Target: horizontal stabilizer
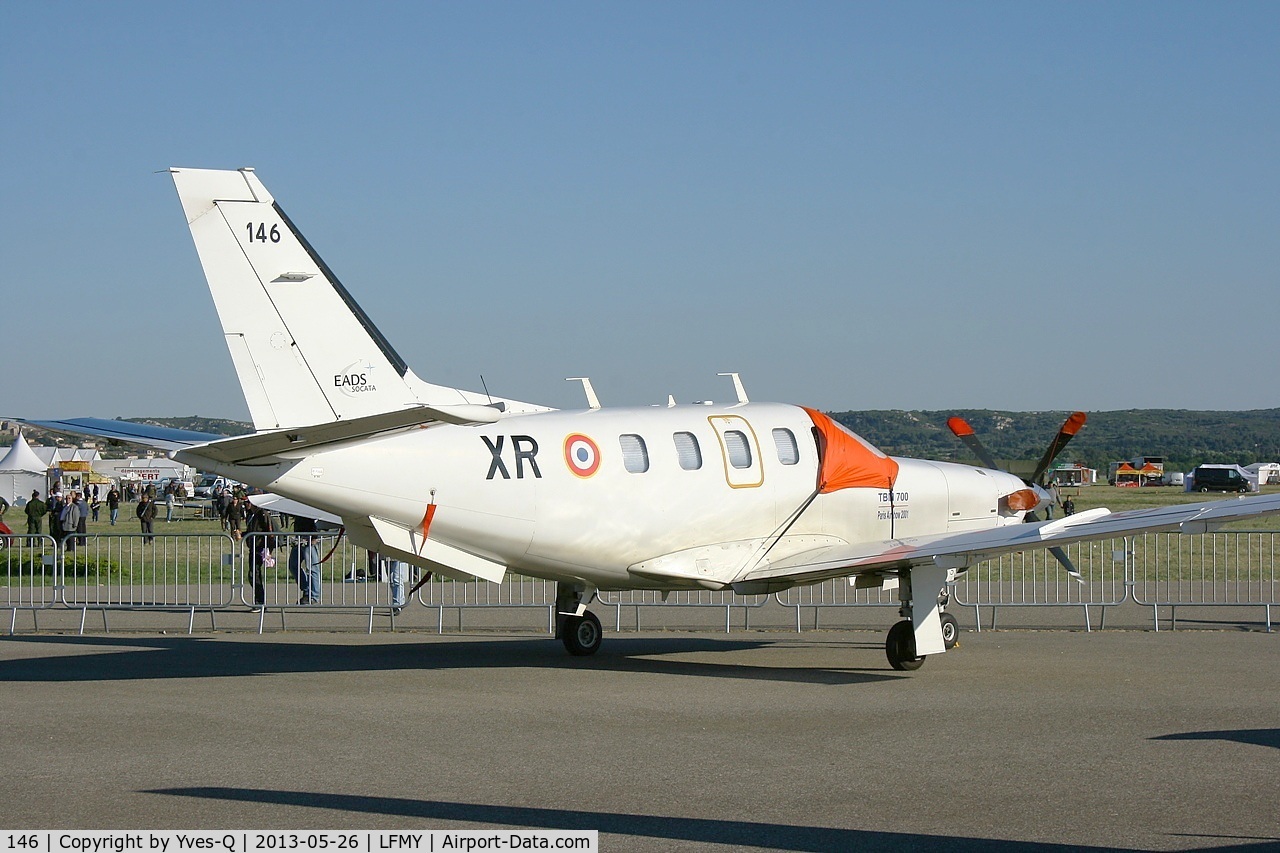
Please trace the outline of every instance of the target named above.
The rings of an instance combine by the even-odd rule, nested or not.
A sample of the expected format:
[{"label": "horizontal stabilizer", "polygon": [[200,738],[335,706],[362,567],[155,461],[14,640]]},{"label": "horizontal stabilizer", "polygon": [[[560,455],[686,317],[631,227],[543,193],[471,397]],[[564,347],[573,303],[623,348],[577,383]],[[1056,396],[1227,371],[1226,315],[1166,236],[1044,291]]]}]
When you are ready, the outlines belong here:
[{"label": "horizontal stabilizer", "polygon": [[162,427],[125,421],[93,418],[68,419],[44,421],[24,420],[18,421],[32,426],[67,435],[95,437],[112,442],[122,442],[171,451],[191,447],[226,438],[222,435]]},{"label": "horizontal stabilizer", "polygon": [[467,425],[491,423],[503,416],[496,408],[482,405],[462,404],[455,406],[439,407],[417,406],[380,414],[304,427],[258,433],[253,435],[221,440],[185,450],[177,457],[185,461],[209,460],[229,464],[244,464],[253,461],[266,461],[284,454],[293,454],[342,441],[368,437],[384,432],[436,423]]}]

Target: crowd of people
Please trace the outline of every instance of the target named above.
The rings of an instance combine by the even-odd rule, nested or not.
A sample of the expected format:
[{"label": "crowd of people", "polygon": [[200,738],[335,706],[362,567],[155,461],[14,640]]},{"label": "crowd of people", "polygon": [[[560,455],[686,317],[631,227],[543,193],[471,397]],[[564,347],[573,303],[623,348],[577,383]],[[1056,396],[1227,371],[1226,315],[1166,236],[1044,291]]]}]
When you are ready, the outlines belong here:
[{"label": "crowd of people", "polygon": [[[87,522],[98,521],[101,505],[106,504],[110,526],[117,526],[121,503],[136,501],[135,510],[144,544],[153,542],[159,502],[155,487],[125,483],[123,492],[112,484],[104,495],[96,483],[64,492],[56,480],[46,502],[39,491],[33,491],[25,507],[27,535],[40,536],[47,517],[49,535],[71,555],[87,543]],[[275,566],[275,552],[282,542],[272,513],[253,504],[243,486],[224,487],[219,484],[212,495],[211,505],[223,531],[228,532],[233,540],[244,543],[246,550],[246,582],[251,588],[255,606],[264,606],[266,582]],[[320,555],[318,523],[309,517],[292,517],[292,534],[287,537],[289,548],[286,566],[302,594],[297,604],[308,605],[322,603],[322,565],[327,557]],[[405,601],[408,565],[370,552],[367,577],[388,580],[393,610],[398,613]],[[162,490],[167,522],[173,521],[173,507],[180,489],[171,481]],[[5,500],[0,507],[0,525],[10,505]]]}]

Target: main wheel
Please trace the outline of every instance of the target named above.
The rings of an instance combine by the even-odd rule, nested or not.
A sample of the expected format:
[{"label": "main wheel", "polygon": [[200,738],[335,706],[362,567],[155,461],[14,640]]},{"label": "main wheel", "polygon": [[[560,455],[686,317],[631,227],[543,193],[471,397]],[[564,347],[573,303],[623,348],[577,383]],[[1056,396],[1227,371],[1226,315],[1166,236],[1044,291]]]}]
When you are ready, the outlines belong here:
[{"label": "main wheel", "polygon": [[887,637],[885,646],[887,659],[893,669],[901,671],[914,671],[919,669],[924,662],[924,658],[916,655],[914,635],[914,631],[911,621],[903,620],[896,623],[890,630]]},{"label": "main wheel", "polygon": [[602,632],[600,620],[592,612],[588,611],[581,616],[570,616],[565,619],[563,635],[563,642],[566,649],[571,655],[580,656],[587,656],[595,653],[600,647],[602,640]]},{"label": "main wheel", "polygon": [[942,635],[945,649],[950,650],[954,648],[958,643],[959,626],[955,617],[948,613],[943,612],[940,615]]}]

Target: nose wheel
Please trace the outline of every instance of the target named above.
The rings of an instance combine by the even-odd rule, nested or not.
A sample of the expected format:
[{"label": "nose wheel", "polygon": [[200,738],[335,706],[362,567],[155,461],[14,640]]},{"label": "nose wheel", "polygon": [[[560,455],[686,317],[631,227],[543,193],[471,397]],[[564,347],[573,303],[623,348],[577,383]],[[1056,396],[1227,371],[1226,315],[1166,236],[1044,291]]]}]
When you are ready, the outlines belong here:
[{"label": "nose wheel", "polygon": [[572,656],[586,656],[594,654],[600,647],[602,640],[602,632],[600,620],[591,611],[586,611],[580,616],[569,616],[565,618],[563,629],[562,638],[565,648]]}]

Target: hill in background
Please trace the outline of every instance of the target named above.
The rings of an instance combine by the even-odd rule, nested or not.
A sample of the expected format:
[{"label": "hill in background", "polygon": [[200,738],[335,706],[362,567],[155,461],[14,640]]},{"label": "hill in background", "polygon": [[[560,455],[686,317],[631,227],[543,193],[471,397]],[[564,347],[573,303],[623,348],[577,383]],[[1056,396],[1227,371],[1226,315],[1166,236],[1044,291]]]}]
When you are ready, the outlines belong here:
[{"label": "hill in background", "polygon": [[[1076,461],[1105,473],[1109,462],[1145,456],[1166,456],[1168,470],[1188,471],[1202,463],[1249,463],[1280,461],[1280,408],[1232,412],[1173,410],[1131,410],[1088,413],[1088,423],[1059,458],[1058,463]],[[976,463],[975,459],[945,425],[948,418],[957,414],[966,419],[996,459],[1038,461],[1069,412],[1018,412],[985,410],[917,411],[888,410],[833,412],[833,417],[891,455]]]},{"label": "hill in background", "polygon": [[[1078,462],[1105,473],[1109,462],[1144,456],[1165,456],[1170,470],[1188,471],[1204,462],[1242,464],[1280,461],[1280,408],[1245,411],[1131,410],[1088,413],[1088,422],[1058,462]],[[947,418],[956,415],[966,418],[996,459],[1034,462],[1041,456],[1069,412],[1026,412],[977,410],[921,411],[882,410],[833,412],[833,417],[891,455],[973,463],[977,461],[946,427]],[[251,424],[234,420],[190,416],[186,417],[122,418],[133,422],[230,436],[252,432]],[[74,445],[71,439],[29,427],[23,428],[32,443]],[[118,448],[99,442],[98,447],[108,456],[128,455]],[[12,442],[11,434],[0,438],[0,447]]]},{"label": "hill in background", "polygon": [[[19,427],[30,444],[48,446],[75,447],[95,447],[107,458],[120,458],[138,454],[137,448],[123,445],[116,446],[104,441],[77,438],[10,421],[2,421],[0,425],[5,431],[0,437],[0,448],[11,445]],[[229,436],[246,434],[253,431],[251,424],[234,420],[193,416],[183,417],[151,417],[117,418],[115,420]]]}]

